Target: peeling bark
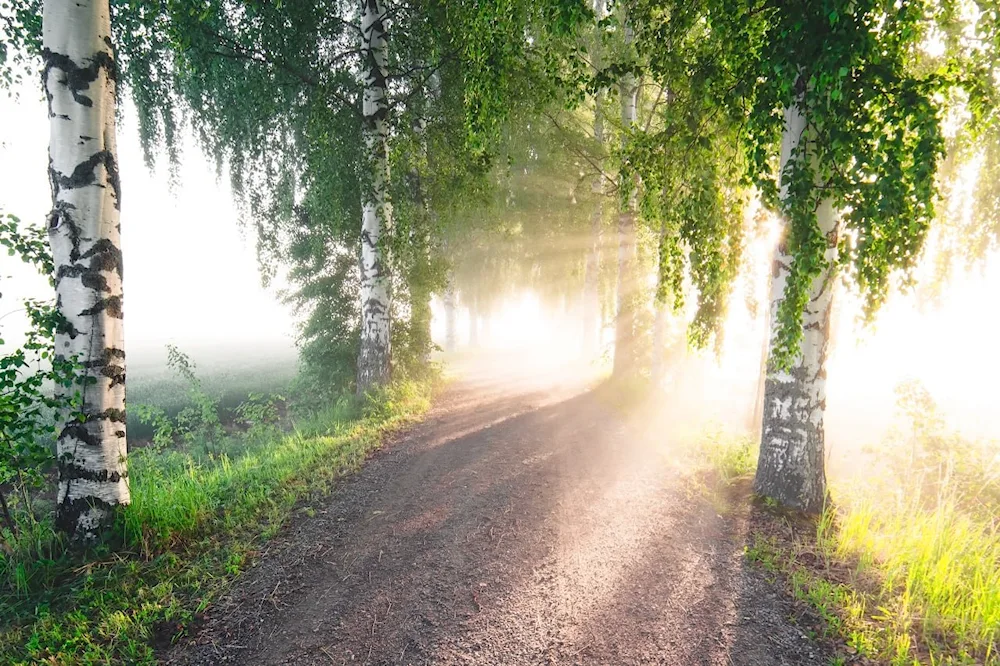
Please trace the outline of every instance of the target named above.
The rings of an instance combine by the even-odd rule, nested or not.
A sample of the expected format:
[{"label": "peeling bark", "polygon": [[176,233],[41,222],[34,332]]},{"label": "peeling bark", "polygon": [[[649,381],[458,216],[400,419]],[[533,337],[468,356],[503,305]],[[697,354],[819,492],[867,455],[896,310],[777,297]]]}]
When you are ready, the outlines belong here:
[{"label": "peeling bark", "polygon": [[[754,487],[758,494],[772,498],[784,505],[812,513],[822,512],[826,497],[824,422],[826,373],[825,366],[829,342],[830,315],[833,301],[837,247],[837,215],[830,201],[824,201],[817,211],[817,223],[827,242],[825,267],[812,283],[809,300],[803,316],[803,337],[800,351],[789,371],[778,370],[768,363],[764,389],[761,445]],[[769,353],[773,350],[777,329],[777,309],[783,297],[792,259],[783,238],[779,243],[773,263],[770,302],[770,333]],[[785,127],[782,144],[781,163],[783,170],[798,145],[805,138],[806,120],[799,110],[791,106],[785,113]],[[781,197],[785,197],[787,189],[782,187]]]},{"label": "peeling bark", "polygon": [[391,206],[387,194],[389,173],[388,150],[389,131],[387,89],[386,12],[381,0],[362,0],[363,116],[363,130],[371,181],[363,188],[361,244],[361,335],[357,384],[358,394],[389,383],[391,367],[390,295],[389,290],[390,279],[385,247],[382,236],[391,226]]},{"label": "peeling bark", "polygon": [[50,242],[54,258],[57,304],[68,325],[56,334],[56,353],[63,358],[77,357],[86,379],[83,389],[82,421],[74,419],[62,425],[57,442],[58,473],[57,525],[78,542],[93,542],[112,519],[116,507],[129,503],[125,414],[125,359],[123,325],[122,258],[120,247],[120,183],[117,165],[115,116],[117,67],[111,41],[109,0],[45,0],[43,12],[43,80],[50,124],[49,173],[53,205],[48,220]]}]

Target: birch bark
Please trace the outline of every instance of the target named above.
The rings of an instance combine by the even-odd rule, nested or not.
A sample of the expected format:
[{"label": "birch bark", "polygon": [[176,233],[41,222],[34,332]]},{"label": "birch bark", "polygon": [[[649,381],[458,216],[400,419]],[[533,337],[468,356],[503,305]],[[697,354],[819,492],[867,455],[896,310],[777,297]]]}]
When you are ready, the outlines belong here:
[{"label": "birch bark", "polygon": [[115,507],[129,503],[125,407],[125,355],[123,323],[122,258],[120,246],[120,186],[117,162],[115,115],[117,69],[111,38],[109,0],[45,0],[43,10],[43,83],[47,99],[50,131],[49,172],[53,204],[47,223],[56,273],[57,306],[68,324],[55,335],[56,353],[65,358],[76,357],[83,366],[82,409],[84,421],[74,419],[62,425],[57,442],[58,474],[57,525],[79,542],[95,541],[113,516]]},{"label": "birch bark", "polygon": [[362,204],[361,257],[361,334],[357,386],[358,394],[386,384],[390,378],[391,363],[390,281],[386,251],[382,238],[391,225],[391,205],[386,194],[389,175],[388,150],[389,128],[388,124],[386,18],[386,10],[381,0],[362,0],[362,47],[364,91],[362,108],[364,140],[366,146],[370,180],[363,188]]},{"label": "birch bark", "polygon": [[[817,209],[817,224],[827,243],[824,268],[812,281],[810,297],[803,316],[803,336],[800,352],[789,370],[778,370],[768,362],[764,390],[761,445],[754,487],[758,494],[773,498],[784,505],[814,513],[821,511],[826,499],[824,420],[826,401],[826,363],[829,340],[830,319],[836,275],[837,239],[837,216],[831,202],[827,199]],[[773,263],[769,314],[770,328],[769,355],[776,340],[778,306],[782,300],[792,261],[784,239],[779,242]],[[807,127],[806,119],[796,107],[786,109],[781,155],[782,171],[791,159],[809,159],[807,150],[795,150],[806,137]],[[782,185],[780,196],[787,197],[787,187]]]}]

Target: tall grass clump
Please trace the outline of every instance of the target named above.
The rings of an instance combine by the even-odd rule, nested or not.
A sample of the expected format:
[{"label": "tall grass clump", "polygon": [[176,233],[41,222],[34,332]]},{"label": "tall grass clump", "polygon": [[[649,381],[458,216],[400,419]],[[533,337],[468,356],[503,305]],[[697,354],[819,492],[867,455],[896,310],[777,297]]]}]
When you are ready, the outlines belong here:
[{"label": "tall grass clump", "polygon": [[895,664],[959,664],[1000,663],[1000,533],[996,522],[1000,506],[1000,490],[996,443],[972,441],[948,430],[927,390],[912,381],[897,388],[902,425],[893,430],[882,445],[869,450],[887,474],[865,480],[849,494],[843,492],[818,523],[818,545],[828,558],[853,563],[859,584],[870,590],[871,617],[883,626],[874,652]]}]

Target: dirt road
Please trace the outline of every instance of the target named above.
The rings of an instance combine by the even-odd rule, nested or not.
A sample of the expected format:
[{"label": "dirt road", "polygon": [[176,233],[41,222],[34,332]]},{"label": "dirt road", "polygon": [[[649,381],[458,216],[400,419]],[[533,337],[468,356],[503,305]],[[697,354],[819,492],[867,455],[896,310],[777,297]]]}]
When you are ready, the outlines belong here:
[{"label": "dirt road", "polygon": [[211,608],[197,632],[163,657],[175,664],[459,664],[468,665],[589,664],[763,665],[828,663],[829,655],[789,621],[793,605],[742,559],[747,520],[737,512],[726,512],[694,491],[675,466],[663,432],[649,432],[649,414],[622,412],[604,390],[592,390],[581,376],[568,377],[548,369],[529,374],[492,369],[457,380],[440,398],[424,422],[398,435],[308,516],[302,515],[266,548],[258,564],[238,580],[229,595]]}]

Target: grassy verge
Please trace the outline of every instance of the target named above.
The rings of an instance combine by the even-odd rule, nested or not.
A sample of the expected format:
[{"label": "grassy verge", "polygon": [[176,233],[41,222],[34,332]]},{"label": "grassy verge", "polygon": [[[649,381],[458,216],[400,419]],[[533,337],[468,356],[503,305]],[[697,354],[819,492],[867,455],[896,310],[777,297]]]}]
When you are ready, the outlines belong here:
[{"label": "grassy verge", "polygon": [[250,562],[262,541],[274,535],[297,508],[328,491],[334,480],[356,469],[387,432],[411,420],[428,408],[431,384],[404,383],[395,386],[361,404],[347,398],[288,434],[277,433],[247,441],[239,453],[203,456],[181,451],[138,450],[130,459],[133,503],[123,512],[118,528],[123,546],[113,551],[90,553],[86,559],[67,555],[42,525],[34,538],[22,538],[23,552],[0,552],[0,664],[155,664],[154,648],[170,641]]},{"label": "grassy verge", "polygon": [[[837,643],[839,654],[831,666],[880,663],[894,666],[1000,664],[997,647],[1000,636],[1000,535],[993,512],[943,499],[930,503],[919,496],[919,488],[898,490],[895,495],[877,489],[833,488],[838,500],[817,520],[781,512],[769,502],[759,502],[751,520],[745,553],[748,560],[786,582],[792,595],[813,609],[823,621],[817,633]],[[755,455],[742,438],[706,438],[701,455],[716,477],[728,483],[745,479],[752,473]]]}]

